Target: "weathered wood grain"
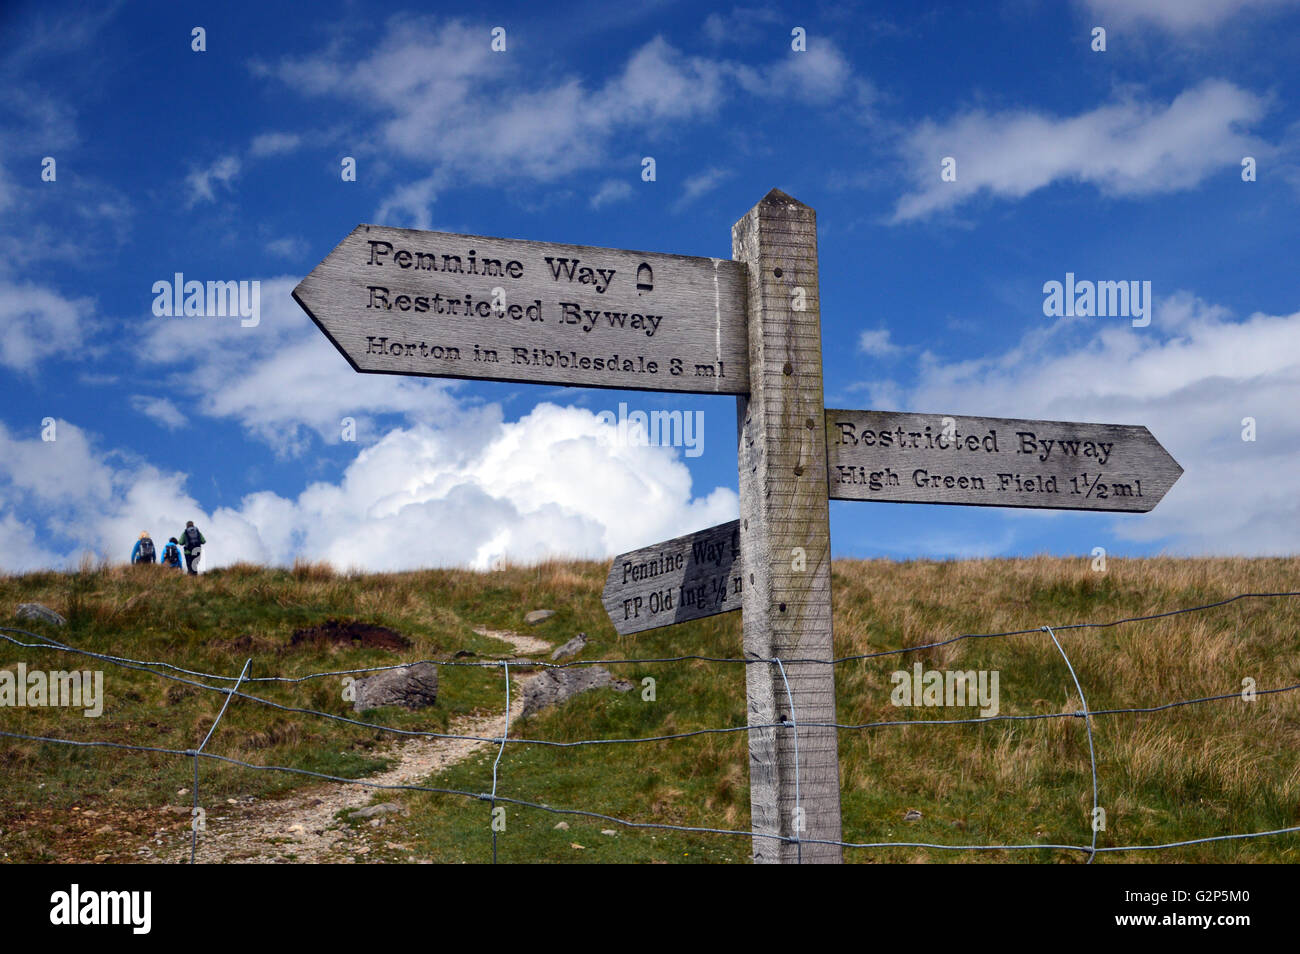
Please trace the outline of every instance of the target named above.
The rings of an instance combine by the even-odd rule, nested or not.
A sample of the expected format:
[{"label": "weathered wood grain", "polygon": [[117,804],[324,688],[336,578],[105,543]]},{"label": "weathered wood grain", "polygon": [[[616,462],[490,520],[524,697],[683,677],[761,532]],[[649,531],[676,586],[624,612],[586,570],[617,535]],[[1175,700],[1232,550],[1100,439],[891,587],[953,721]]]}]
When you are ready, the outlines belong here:
[{"label": "weathered wood grain", "polygon": [[1153,508],[1181,475],[1182,469],[1145,427],[968,416],[829,409],[825,412],[829,489],[831,499],[1128,512],[1146,512]]},{"label": "weathered wood grain", "polygon": [[798,844],[760,835],[839,842],[841,829],[837,743],[835,710],[828,515],[816,223],[814,210],[775,189],[733,227],[733,257],[746,263],[751,394],[738,399],[739,460],[744,648],[746,658],[783,661],[784,675],[776,663],[746,665],[749,725],[794,722],[795,728],[753,728],[749,734],[753,858],[756,863],[840,862],[841,848],[832,844]]},{"label": "weathered wood grain", "polygon": [[292,295],[357,371],[660,391],[737,394],[749,391],[742,266],[725,260],[359,225],[296,288]]},{"label": "weathered wood grain", "polygon": [[603,593],[602,601],[617,632],[624,635],[740,609],[741,603],[743,565],[740,556],[739,521],[736,520],[617,556],[612,564]]}]

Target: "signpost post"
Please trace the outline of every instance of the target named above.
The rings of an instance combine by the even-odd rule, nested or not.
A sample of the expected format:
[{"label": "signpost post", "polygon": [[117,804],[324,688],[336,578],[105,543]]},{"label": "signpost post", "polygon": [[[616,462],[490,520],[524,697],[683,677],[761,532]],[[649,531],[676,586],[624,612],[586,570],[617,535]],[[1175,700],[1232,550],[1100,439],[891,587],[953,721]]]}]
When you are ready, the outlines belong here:
[{"label": "signpost post", "polygon": [[1154,508],[1183,470],[1144,427],[960,416],[824,409],[815,211],[775,189],[733,226],[733,261],[358,225],[295,289],[293,297],[357,371],[737,396],[740,519],[621,555],[611,565],[602,600],[616,631],[623,635],[741,608],[747,680],[754,862],[839,862],[841,834],[831,613],[828,499],[1141,512]]},{"label": "signpost post", "polygon": [[[754,862],[840,862],[840,842],[841,829],[830,589],[830,550],[816,224],[814,210],[775,189],[733,227],[733,257],[747,264],[750,394],[737,399],[742,560],[745,570],[742,625],[747,679],[748,714],[750,730],[751,818]],[[770,836],[814,839],[808,846]],[[790,730],[769,727],[777,723],[790,723]]]}]

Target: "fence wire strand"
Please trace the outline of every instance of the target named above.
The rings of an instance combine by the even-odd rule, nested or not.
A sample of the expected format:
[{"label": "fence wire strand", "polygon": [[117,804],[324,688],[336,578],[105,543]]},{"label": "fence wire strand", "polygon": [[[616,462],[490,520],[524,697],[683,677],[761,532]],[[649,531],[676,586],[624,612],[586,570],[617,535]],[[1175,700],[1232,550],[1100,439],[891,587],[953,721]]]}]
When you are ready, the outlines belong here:
[{"label": "fence wire strand", "polygon": [[[298,676],[250,676],[251,657],[237,676],[204,672],[161,661],[142,660],[77,648],[43,634],[0,626],[0,638],[14,646],[83,656],[222,695],[225,701],[197,749],[179,749],[102,740],[79,740],[1,731],[0,737],[40,743],[149,753],[191,759],[194,767],[193,809],[190,863],[197,862],[199,761],[207,759],[248,770],[276,772],[372,789],[425,792],[488,802],[492,811],[492,861],[497,862],[495,813],[498,803],[560,815],[584,817],[635,829],[774,840],[793,844],[801,863],[803,844],[833,845],[843,849],[916,848],[949,851],[1003,851],[1058,850],[1084,854],[1090,865],[1099,854],[1162,850],[1226,841],[1300,833],[1300,826],[1208,836],[1166,843],[1098,846],[1099,781],[1092,723],[1094,716],[1159,713],[1185,706],[1242,698],[1240,691],[1143,706],[1090,709],[1074,668],[1056,633],[1079,629],[1099,629],[1205,611],[1243,600],[1296,597],[1300,591],[1243,593],[1211,603],[1103,622],[1085,622],[983,634],[965,634],[910,647],[824,659],[738,658],[692,654],[666,657],[585,660],[557,663],[514,657],[475,661],[430,659],[387,666],[315,672]],[[1047,632],[1065,663],[1079,695],[1082,711],[1004,715],[958,719],[889,720],[863,723],[803,722],[802,726],[854,731],[891,727],[964,725],[1060,718],[1083,718],[1087,732],[1093,796],[1092,840],[1089,845],[1036,843],[965,845],[907,841],[871,842],[803,838],[797,825],[790,834],[636,821],[580,808],[554,806],[498,794],[499,769],[511,728],[510,665],[518,669],[557,669],[601,665],[650,665],[692,662],[777,666],[790,708],[790,717],[776,722],[696,729],[658,736],[565,741],[521,738],[509,739],[510,744],[565,748],[569,747],[655,743],[762,729],[784,729],[792,733],[795,758],[795,807],[801,808],[798,756],[799,729],[786,670],[788,664],[840,665],[944,647],[963,640],[1011,637]],[[205,751],[235,697],[289,713],[311,716],[395,735],[499,745],[492,771],[492,789],[488,793],[410,784],[385,784],[288,766],[258,764]],[[239,690],[250,683],[298,684],[316,679],[371,674],[409,668],[422,664],[502,669],[505,680],[505,725],[499,738],[405,729],[275,702]],[[1267,689],[1253,689],[1255,697],[1300,691],[1300,682]],[[10,633],[39,641],[27,644]],[[209,682],[234,682],[231,688]]]}]

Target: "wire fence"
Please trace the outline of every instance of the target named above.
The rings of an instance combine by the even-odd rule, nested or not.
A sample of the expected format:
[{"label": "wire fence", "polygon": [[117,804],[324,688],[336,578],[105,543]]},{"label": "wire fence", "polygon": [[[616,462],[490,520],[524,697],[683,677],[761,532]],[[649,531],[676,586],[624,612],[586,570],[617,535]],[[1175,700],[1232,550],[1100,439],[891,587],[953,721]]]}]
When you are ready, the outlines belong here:
[{"label": "wire fence", "polygon": [[[493,819],[499,804],[611,823],[629,829],[770,839],[795,845],[801,861],[803,844],[832,845],[851,850],[913,848],[960,852],[1058,850],[1083,854],[1090,864],[1099,854],[1162,850],[1223,841],[1263,838],[1300,832],[1300,825],[1263,831],[1229,833],[1158,844],[1097,845],[1100,790],[1093,733],[1094,717],[1165,712],[1180,707],[1244,698],[1240,691],[1141,706],[1089,709],[1082,685],[1056,633],[1076,629],[1100,629],[1212,610],[1244,599],[1276,599],[1300,596],[1300,591],[1245,593],[1211,603],[1103,622],[1086,622],[983,634],[965,634],[920,645],[826,659],[772,659],[699,655],[548,662],[517,657],[488,660],[430,659],[385,666],[316,672],[300,676],[250,676],[251,657],[235,676],[188,669],[163,661],[149,661],[80,649],[40,633],[0,626],[0,639],[18,647],[77,655],[155,676],[224,696],[221,709],[197,748],[182,749],[107,741],[76,740],[0,730],[0,737],[60,745],[162,754],[194,761],[193,813],[199,814],[199,763],[204,759],[253,771],[274,772],[378,790],[422,792],[487,802]],[[1082,719],[1086,728],[1092,783],[1093,826],[1090,844],[948,844],[913,841],[857,842],[723,828],[638,821],[574,807],[561,807],[505,796],[498,792],[499,772],[506,745],[564,748],[662,743],[704,736],[772,729],[790,731],[795,751],[796,806],[798,802],[798,745],[800,728],[831,728],[841,731],[861,731],[894,727],[963,725],[1048,719]],[[1081,703],[1081,710],[954,719],[891,720],[861,723],[784,721],[697,729],[647,737],[568,740],[509,738],[512,724],[510,669],[556,669],[618,665],[666,665],[691,662],[775,666],[784,683],[791,711],[795,711],[784,667],[795,664],[835,666],[934,649],[969,639],[993,639],[1046,632],[1065,663]],[[315,717],[398,736],[499,745],[493,765],[491,791],[481,792],[414,784],[386,784],[287,766],[258,764],[205,751],[235,698],[296,715]],[[501,669],[505,682],[505,723],[500,737],[405,729],[308,708],[289,706],[240,690],[255,683],[296,684],[318,679],[361,676],[424,665]],[[1300,683],[1250,690],[1256,697],[1300,691]],[[198,861],[199,827],[192,825],[190,863]],[[493,863],[497,862],[497,826],[490,823]],[[24,643],[12,633],[38,641]]]}]

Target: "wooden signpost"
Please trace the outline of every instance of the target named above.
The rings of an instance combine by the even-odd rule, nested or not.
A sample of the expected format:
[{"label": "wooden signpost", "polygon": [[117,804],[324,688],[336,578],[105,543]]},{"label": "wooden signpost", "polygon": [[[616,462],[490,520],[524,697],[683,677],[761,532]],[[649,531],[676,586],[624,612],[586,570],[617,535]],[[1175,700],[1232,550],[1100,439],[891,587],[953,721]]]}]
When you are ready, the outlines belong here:
[{"label": "wooden signpost", "polygon": [[742,394],[749,390],[743,290],[744,267],[732,261],[359,225],[295,289],[292,295],[357,371],[660,391]]},{"label": "wooden signpost", "polygon": [[775,189],[733,227],[733,261],[358,225],[297,287],[292,295],[357,371],[600,387],[737,395],[740,519],[618,556],[611,565],[602,600],[617,632],[624,635],[741,608],[747,679],[753,859],[757,862],[838,862],[841,836],[831,613],[829,499],[1143,512],[1155,506],[1183,471],[1144,427],[824,409],[815,212]]},{"label": "wooden signpost", "polygon": [[617,632],[623,635],[740,609],[743,586],[743,563],[740,557],[740,520],[735,520],[708,529],[619,555],[612,564],[603,593],[603,603]]},{"label": "wooden signpost", "polygon": [[831,499],[1037,508],[1145,512],[1153,509],[1183,471],[1145,427],[890,412],[826,410]]}]

